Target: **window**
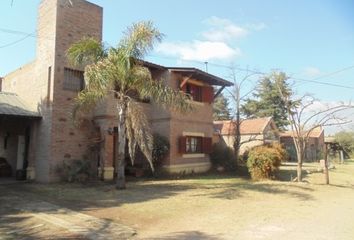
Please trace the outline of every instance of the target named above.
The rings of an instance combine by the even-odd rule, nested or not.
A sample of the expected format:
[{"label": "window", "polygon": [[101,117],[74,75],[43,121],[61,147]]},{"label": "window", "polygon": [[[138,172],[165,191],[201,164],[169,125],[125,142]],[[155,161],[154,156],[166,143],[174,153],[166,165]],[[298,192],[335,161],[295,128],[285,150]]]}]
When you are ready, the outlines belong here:
[{"label": "window", "polygon": [[187,83],[186,86],[186,90],[185,92],[190,95],[193,101],[203,102],[202,101],[202,87],[200,86],[195,85]]},{"label": "window", "polygon": [[84,72],[82,71],[66,68],[64,68],[64,81],[63,88],[66,90],[76,91],[80,91],[84,89]]},{"label": "window", "polygon": [[186,153],[202,153],[202,137],[186,137]]},{"label": "window", "polygon": [[213,87],[206,85],[202,86],[190,83],[191,82],[188,82],[181,86],[181,90],[190,96],[191,100],[195,101],[200,102],[212,103],[214,99],[214,91]]}]

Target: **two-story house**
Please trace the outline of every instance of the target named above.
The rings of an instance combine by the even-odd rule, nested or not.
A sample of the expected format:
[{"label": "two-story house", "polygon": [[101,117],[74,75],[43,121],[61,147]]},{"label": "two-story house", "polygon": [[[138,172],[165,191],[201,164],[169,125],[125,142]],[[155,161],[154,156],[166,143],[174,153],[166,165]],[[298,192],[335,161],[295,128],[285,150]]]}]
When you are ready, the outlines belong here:
[{"label": "two-story house", "polygon": [[[102,40],[102,8],[84,0],[75,0],[72,5],[68,0],[42,0],[39,7],[38,18],[36,59],[30,63],[5,76],[2,80],[0,103],[0,154],[18,170],[27,172],[27,178],[45,182],[54,181],[58,179],[56,170],[63,162],[78,159],[89,158],[100,170],[104,179],[112,179],[114,170],[114,150],[117,143],[114,131],[117,125],[117,115],[113,96],[108,96],[105,102],[97,107],[79,126],[74,126],[71,115],[74,100],[78,93],[84,86],[84,75],[82,69],[75,69],[69,65],[66,56],[67,49],[74,43],[87,36]],[[213,130],[212,107],[214,95],[214,86],[226,87],[233,84],[218,77],[194,68],[166,67],[146,62],[145,66],[149,68],[154,78],[162,80],[166,85],[189,94],[194,108],[193,113],[183,114],[163,109],[151,103],[141,103],[150,121],[153,131],[167,137],[171,143],[170,151],[163,167],[170,172],[199,172],[208,170],[210,166],[209,155]],[[6,102],[10,111],[1,111]],[[17,105],[11,100],[9,96],[17,101]]]}]

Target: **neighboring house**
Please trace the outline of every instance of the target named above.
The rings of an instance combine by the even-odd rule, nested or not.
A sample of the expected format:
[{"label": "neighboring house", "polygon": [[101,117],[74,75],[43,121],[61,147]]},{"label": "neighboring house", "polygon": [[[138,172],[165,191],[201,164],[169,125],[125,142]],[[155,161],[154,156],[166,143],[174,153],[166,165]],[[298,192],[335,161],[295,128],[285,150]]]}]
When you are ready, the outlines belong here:
[{"label": "neighboring house", "polygon": [[[0,102],[0,153],[19,170],[25,170],[28,178],[43,182],[58,180],[57,169],[65,161],[88,158],[94,163],[102,174],[103,179],[108,180],[113,179],[115,151],[117,140],[117,112],[113,95],[107,97],[106,101],[96,108],[93,113],[85,117],[79,127],[73,125],[71,116],[74,99],[84,86],[83,69],[74,69],[67,62],[66,51],[73,43],[87,36],[102,40],[102,8],[96,5],[83,0],[75,0],[72,6],[68,0],[44,0],[40,2],[38,22],[36,59],[30,63],[5,76],[2,80],[2,91],[16,94],[1,93]],[[228,81],[194,68],[181,68],[167,67],[145,62],[145,66],[149,68],[154,78],[158,79],[173,88],[187,93],[192,97],[191,101],[194,107],[194,112],[187,114],[183,114],[163,109],[152,103],[141,103],[150,121],[153,131],[169,138],[171,148],[163,167],[170,172],[198,172],[207,171],[210,167],[209,154],[211,150],[211,140],[213,133],[212,105],[214,97],[213,85],[223,87],[233,85]],[[3,103],[8,103],[14,111],[8,112],[1,112]],[[16,109],[19,104],[22,109]]]},{"label": "neighboring house", "polygon": [[[262,145],[266,143],[277,142],[279,139],[279,132],[275,124],[275,123],[271,117],[265,117],[267,118],[262,118],[246,119],[242,120],[240,126],[241,139],[240,156],[246,151],[256,146]],[[234,140],[235,125],[233,121],[228,120],[226,121],[214,121],[214,128],[215,132],[214,135],[217,136],[214,141],[221,141],[231,148],[233,148]]]},{"label": "neighboring house", "polygon": [[[323,158],[324,140],[324,129],[323,129],[319,127],[312,130],[309,134],[309,136],[308,141],[306,145],[305,158],[306,161],[315,161],[320,159]],[[291,162],[292,161],[297,161],[296,151],[293,136],[293,132],[291,131],[287,131],[280,134],[280,140],[281,144],[283,144],[289,154]],[[308,133],[303,133],[306,134]]]}]

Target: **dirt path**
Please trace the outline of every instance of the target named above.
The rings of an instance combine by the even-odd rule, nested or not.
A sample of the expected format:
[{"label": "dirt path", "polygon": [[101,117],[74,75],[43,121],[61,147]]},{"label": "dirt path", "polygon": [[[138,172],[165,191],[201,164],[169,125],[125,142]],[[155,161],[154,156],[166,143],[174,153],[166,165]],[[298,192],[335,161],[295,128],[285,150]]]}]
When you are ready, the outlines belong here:
[{"label": "dirt path", "polygon": [[86,239],[90,240],[103,239],[127,239],[135,235],[135,230],[126,226],[107,220],[98,218],[85,214],[80,213],[60,206],[43,201],[35,200],[24,193],[20,195],[16,192],[9,190],[10,186],[3,185],[0,190],[3,194],[0,198],[1,205],[0,210],[0,239]]},{"label": "dirt path", "polygon": [[[207,176],[182,180],[149,181],[129,182],[127,190],[117,192],[111,184],[88,185],[62,184],[51,185],[31,184],[10,188],[18,196],[24,192],[33,199],[47,203],[36,206],[37,210],[33,211],[33,205],[23,204],[22,210],[6,214],[7,208],[0,207],[6,213],[0,213],[9,220],[0,219],[0,233],[18,229],[6,227],[7,222],[13,217],[23,217],[22,224],[30,219],[34,219],[32,232],[42,228],[37,226],[43,224],[56,235],[61,228],[61,234],[76,234],[81,232],[69,231],[69,227],[55,225],[37,217],[27,218],[26,214],[35,212],[49,214],[44,208],[49,202],[66,210],[60,213],[63,219],[75,225],[70,216],[72,211],[83,213],[90,223],[90,216],[110,223],[127,225],[131,229],[136,229],[137,233],[136,239],[167,239],[171,240],[204,239],[215,240],[219,239],[268,240],[280,239],[295,240],[331,240],[335,239],[346,240],[354,240],[354,161],[345,165],[338,165],[336,169],[330,171],[330,178],[331,186],[323,185],[324,177],[322,173],[315,173],[308,175],[305,180],[309,183],[297,183],[274,181],[268,181],[255,183],[245,179],[225,176]],[[16,201],[8,201],[10,209],[17,205]],[[115,239],[111,233],[106,233],[107,239]],[[287,175],[285,179],[290,179],[292,173]],[[5,199],[0,196],[2,204]],[[313,168],[318,166],[308,166]],[[24,201],[28,201],[25,196]]]}]

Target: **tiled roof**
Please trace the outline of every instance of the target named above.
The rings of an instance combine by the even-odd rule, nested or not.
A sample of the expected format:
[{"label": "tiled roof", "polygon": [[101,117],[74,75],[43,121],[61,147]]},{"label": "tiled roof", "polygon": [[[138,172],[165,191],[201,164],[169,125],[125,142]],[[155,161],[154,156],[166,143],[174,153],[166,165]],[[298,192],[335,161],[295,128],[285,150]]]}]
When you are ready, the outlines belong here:
[{"label": "tiled roof", "polygon": [[[314,138],[319,138],[324,130],[321,128],[319,127],[314,129],[309,133],[309,137]],[[293,132],[291,131],[287,131],[280,133],[280,136],[283,137],[291,137],[293,136]],[[306,131],[303,133],[306,134]]]},{"label": "tiled roof", "polygon": [[39,113],[33,110],[26,104],[24,100],[21,99],[18,95],[14,93],[0,92],[0,116],[2,115],[13,116],[30,117],[39,118],[41,117]]},{"label": "tiled roof", "polygon": [[[271,117],[267,117],[265,118],[260,118],[248,119],[242,120],[241,124],[240,129],[241,134],[245,135],[254,134],[262,134],[264,131],[266,127],[270,122],[272,119]],[[228,121],[214,121],[214,129],[223,135],[227,135],[232,134],[232,133],[234,129],[234,125],[232,121],[230,120],[226,120]]]}]

